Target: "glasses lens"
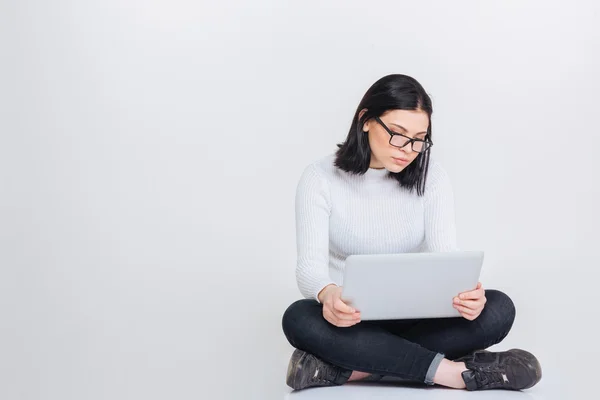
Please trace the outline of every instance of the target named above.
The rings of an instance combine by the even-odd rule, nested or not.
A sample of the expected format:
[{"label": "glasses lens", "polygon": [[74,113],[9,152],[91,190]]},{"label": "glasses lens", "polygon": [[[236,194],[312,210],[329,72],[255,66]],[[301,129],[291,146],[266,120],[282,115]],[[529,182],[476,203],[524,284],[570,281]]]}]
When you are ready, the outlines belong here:
[{"label": "glasses lens", "polygon": [[427,145],[429,145],[425,142],[420,141],[417,141],[413,142],[413,151],[417,152],[421,152],[427,149]]},{"label": "glasses lens", "polygon": [[394,146],[401,147],[405,146],[409,139],[399,135],[393,135],[391,139],[390,144]]}]

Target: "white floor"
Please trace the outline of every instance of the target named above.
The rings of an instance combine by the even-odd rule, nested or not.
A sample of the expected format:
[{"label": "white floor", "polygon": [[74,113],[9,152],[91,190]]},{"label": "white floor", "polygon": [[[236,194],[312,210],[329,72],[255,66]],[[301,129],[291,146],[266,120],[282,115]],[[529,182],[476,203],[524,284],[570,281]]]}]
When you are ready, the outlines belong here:
[{"label": "white floor", "polygon": [[585,393],[590,391],[589,387],[585,389],[576,387],[578,380],[574,373],[565,377],[565,371],[560,371],[552,367],[544,369],[544,376],[540,384],[530,390],[519,392],[512,392],[496,390],[481,392],[470,392],[459,390],[454,390],[441,387],[421,387],[404,385],[393,383],[352,383],[338,387],[314,388],[297,391],[286,389],[283,398],[287,400],[314,400],[318,399],[345,400],[357,400],[374,398],[381,399],[406,399],[449,400],[472,399],[496,399],[500,400],[521,399],[555,399],[559,400],[566,399],[585,398]]},{"label": "white floor", "polygon": [[441,400],[454,400],[480,398],[491,399],[539,399],[546,398],[542,390],[537,390],[530,393],[521,392],[511,393],[496,391],[491,391],[483,393],[472,393],[441,388],[431,388],[427,389],[377,385],[370,386],[365,384],[359,385],[356,384],[338,388],[325,388],[321,390],[316,389],[296,392],[287,394],[284,398],[292,400],[311,399],[359,400],[371,398],[389,398]]}]

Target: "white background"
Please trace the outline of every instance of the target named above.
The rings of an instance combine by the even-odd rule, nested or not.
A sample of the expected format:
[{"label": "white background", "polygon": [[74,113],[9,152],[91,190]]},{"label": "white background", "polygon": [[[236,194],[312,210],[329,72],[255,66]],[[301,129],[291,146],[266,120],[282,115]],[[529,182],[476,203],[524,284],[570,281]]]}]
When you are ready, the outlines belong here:
[{"label": "white background", "polygon": [[[369,1],[151,1],[147,0],[59,1],[0,0],[0,399],[119,399],[282,398],[289,392],[283,380],[291,349],[281,332],[281,316],[287,305],[300,297],[295,281],[294,191],[305,165],[329,153],[345,138],[356,106],[369,86],[383,75],[400,72],[417,78],[433,98],[434,155],[444,164],[454,184],[460,248],[486,251],[482,281],[486,287],[504,290],[517,303],[518,316],[512,333],[498,348],[522,347],[537,354],[545,368],[542,383],[529,393],[545,399],[560,390],[587,390],[599,355],[596,331],[598,262],[598,94],[600,90],[600,6],[594,1]],[[329,389],[307,391],[302,398],[318,398]]]}]

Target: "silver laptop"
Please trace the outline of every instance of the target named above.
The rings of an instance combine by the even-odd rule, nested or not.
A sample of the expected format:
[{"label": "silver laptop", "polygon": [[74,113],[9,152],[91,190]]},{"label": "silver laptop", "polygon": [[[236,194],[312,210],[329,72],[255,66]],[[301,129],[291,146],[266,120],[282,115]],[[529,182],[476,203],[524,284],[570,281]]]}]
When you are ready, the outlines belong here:
[{"label": "silver laptop", "polygon": [[456,251],[454,252],[386,254],[362,255],[352,255],[347,257],[345,264],[342,294],[342,300],[361,312],[361,320],[415,319],[426,318],[459,317],[460,313],[452,306],[453,298],[462,292],[475,289],[478,282],[483,262],[483,251]]}]

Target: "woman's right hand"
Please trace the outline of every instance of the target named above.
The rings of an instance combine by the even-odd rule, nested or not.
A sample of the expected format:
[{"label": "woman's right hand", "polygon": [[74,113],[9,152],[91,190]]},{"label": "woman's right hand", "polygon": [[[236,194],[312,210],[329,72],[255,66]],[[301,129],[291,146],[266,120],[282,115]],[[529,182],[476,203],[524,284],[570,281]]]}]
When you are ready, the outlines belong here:
[{"label": "woman's right hand", "polygon": [[360,322],[360,312],[345,304],[341,299],[342,287],[334,285],[329,285],[322,290],[319,294],[319,299],[323,305],[323,317],[329,322],[335,326],[340,327],[350,327]]}]

